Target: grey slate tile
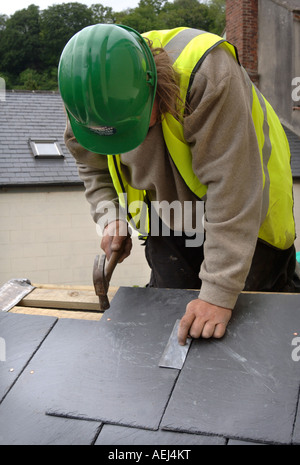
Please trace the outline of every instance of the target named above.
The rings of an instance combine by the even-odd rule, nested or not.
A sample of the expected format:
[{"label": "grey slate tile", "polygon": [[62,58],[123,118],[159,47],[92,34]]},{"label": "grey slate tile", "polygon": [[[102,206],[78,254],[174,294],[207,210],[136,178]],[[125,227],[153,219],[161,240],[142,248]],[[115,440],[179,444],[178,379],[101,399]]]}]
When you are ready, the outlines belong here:
[{"label": "grey slate tile", "polygon": [[[0,406],[0,445],[92,445],[97,436],[100,426],[98,422],[52,417],[45,415],[45,409],[46,405],[45,400],[46,390],[36,390],[31,382],[34,375],[27,372],[22,374],[13,388]],[[49,389],[56,389],[50,383]],[[45,382],[44,388],[47,387]]]},{"label": "grey slate tile", "polygon": [[0,312],[0,336],[5,345],[5,360],[0,361],[0,402],[16,380],[34,353],[52,328],[56,321],[56,318],[48,317],[41,318],[36,316],[28,315],[22,315],[10,313],[4,313]]},{"label": "grey slate tile", "polygon": [[239,446],[243,445],[248,446],[255,445],[265,445],[267,444],[257,442],[243,441],[238,440],[230,439],[227,444],[228,445],[235,445]]},{"label": "grey slate tile", "polygon": [[[298,402],[298,408],[296,417],[295,422],[293,434],[293,441],[292,439],[293,444],[300,445],[300,406]],[[296,362],[300,364],[300,361]],[[299,400],[300,402],[300,398],[299,396]]]},{"label": "grey slate tile", "polygon": [[117,426],[118,425],[109,425],[105,424],[102,428],[100,433],[94,445],[184,445],[226,445],[226,439],[221,437],[192,434],[181,433],[158,430],[158,431],[145,430],[141,429]]},{"label": "grey slate tile", "polygon": [[[64,381],[57,391],[56,397],[48,400],[48,414],[92,419],[104,422],[149,429],[157,429],[177,377],[178,370],[159,368],[159,361],[177,319],[181,317],[189,300],[198,293],[189,291],[142,288],[120,288],[112,302],[111,307],[97,325],[91,323],[87,330],[83,330],[83,322],[65,323],[64,333],[68,339],[77,341],[75,347],[67,342],[61,356],[64,367]],[[56,324],[54,336],[60,328]],[[54,340],[52,347],[57,346]],[[74,390],[73,386],[81,386]]]},{"label": "grey slate tile", "polygon": [[[24,390],[23,395],[27,397],[22,403],[18,402],[20,393],[15,393],[15,386],[12,391],[0,406],[0,445],[92,445],[97,436],[100,425],[97,422],[51,417],[44,414],[45,405],[31,396],[31,392]],[[19,385],[23,389],[27,386]]]},{"label": "grey slate tile", "polygon": [[[5,336],[7,344],[7,362],[0,362],[0,384],[2,392],[7,390],[7,385],[11,388],[0,405],[0,445],[55,445],[92,444],[98,433],[100,424],[96,422],[80,421],[45,416],[47,401],[55,394],[57,384],[63,380],[63,372],[60,371],[60,379],[51,376],[52,370],[60,364],[60,352],[64,350],[63,341],[58,342],[57,351],[48,353],[42,349],[43,345],[47,345],[47,339],[51,336],[53,324],[57,319],[50,317],[0,313],[0,334]],[[37,348],[37,352],[27,366],[26,364],[30,357]],[[39,344],[50,329],[49,334],[39,348]],[[14,367],[14,372],[9,371],[9,367]],[[8,373],[12,378],[7,381]],[[38,356],[40,363],[35,362]]]},{"label": "grey slate tile", "polygon": [[226,335],[222,340],[193,340],[187,359],[176,384],[161,424],[162,429],[208,434],[216,434],[235,439],[263,442],[289,444],[292,440],[292,432],[298,399],[300,380],[300,364],[295,363],[291,358],[292,349],[291,342],[295,331],[299,330],[300,320],[300,295],[284,295],[242,294],[239,299]]}]

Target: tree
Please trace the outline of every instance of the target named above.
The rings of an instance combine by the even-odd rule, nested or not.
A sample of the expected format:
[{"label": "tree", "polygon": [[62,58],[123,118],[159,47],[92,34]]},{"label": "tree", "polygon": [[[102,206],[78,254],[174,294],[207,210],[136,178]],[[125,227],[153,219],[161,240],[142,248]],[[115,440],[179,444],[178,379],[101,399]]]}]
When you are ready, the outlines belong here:
[{"label": "tree", "polygon": [[21,85],[15,87],[18,89],[34,90],[38,90],[39,88],[40,74],[35,70],[29,68],[24,71],[21,72],[19,78]]},{"label": "tree", "polygon": [[159,29],[163,27],[163,24],[160,20],[159,16],[162,7],[166,0],[140,0],[138,7],[132,9],[126,10],[120,13],[117,13],[117,23],[124,24],[135,29],[136,30],[141,33],[154,29]]},{"label": "tree", "polygon": [[6,27],[6,22],[8,18],[8,16],[6,15],[0,14],[0,32],[4,30]]},{"label": "tree", "polygon": [[[201,3],[197,0],[174,0],[172,3],[165,0],[140,0],[139,4],[137,8],[121,12],[116,14],[117,22],[128,25],[140,32],[145,32],[154,29],[165,29],[183,26],[210,31],[214,24],[214,19],[212,15],[216,13],[216,9],[211,10],[208,4]],[[224,3],[226,0],[220,0]]]},{"label": "tree", "polygon": [[4,22],[2,16],[1,31],[0,56],[1,62],[1,70],[8,73],[18,74],[23,70],[28,67],[35,69],[41,67],[40,54],[41,48],[39,39],[40,31],[40,24],[39,7],[31,4],[27,9],[23,9],[18,11]]},{"label": "tree", "polygon": [[92,20],[94,24],[101,23],[115,23],[116,21],[116,15],[113,11],[111,7],[106,7],[101,4],[92,4],[90,8],[92,12]]},{"label": "tree", "polygon": [[29,68],[21,72],[19,76],[19,83],[13,87],[17,89],[32,90],[58,90],[57,77],[57,67],[52,67],[54,68],[49,68],[43,72],[39,72],[35,70]]},{"label": "tree", "polygon": [[52,5],[41,12],[41,43],[43,52],[42,55],[44,66],[57,66],[61,52],[68,41],[76,32],[89,25],[93,24],[93,11],[85,5],[74,2]]},{"label": "tree", "polygon": [[[4,37],[5,37],[6,24],[8,17],[5,15],[0,15],[0,62],[2,62],[4,57],[3,56],[5,50],[3,46]],[[3,75],[3,71],[2,70],[1,77],[3,78],[2,73]]]},{"label": "tree", "polygon": [[226,0],[210,0],[208,4],[209,11],[209,15],[212,21],[211,24],[210,28],[210,32],[212,32],[221,35],[224,31],[226,24]]},{"label": "tree", "polygon": [[117,23],[129,26],[141,33],[154,29],[166,29],[183,26],[206,30],[221,35],[225,27],[225,0],[209,0],[201,2],[197,0],[140,0],[138,6],[133,9],[127,9],[120,12],[114,12],[111,7],[106,7],[97,2],[90,7],[80,3],[74,2],[53,5],[40,12],[38,6],[32,4],[26,9],[19,10],[10,17],[0,14],[0,76],[6,80],[6,89],[13,88],[53,90],[57,89],[57,67],[62,50],[66,43],[76,32],[89,25],[99,23]]},{"label": "tree", "polygon": [[212,21],[209,15],[209,9],[207,5],[201,3],[197,0],[176,0],[173,2],[167,2],[162,9],[160,16],[164,18],[165,27],[169,28],[173,28],[183,26],[210,31],[210,26]]}]

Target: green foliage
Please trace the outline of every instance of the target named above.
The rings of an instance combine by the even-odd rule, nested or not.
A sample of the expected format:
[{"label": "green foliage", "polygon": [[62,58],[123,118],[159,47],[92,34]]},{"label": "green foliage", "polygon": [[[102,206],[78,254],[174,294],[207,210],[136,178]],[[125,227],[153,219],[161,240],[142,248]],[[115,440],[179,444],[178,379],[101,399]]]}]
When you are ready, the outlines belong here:
[{"label": "green foliage", "polygon": [[188,26],[188,27],[210,31],[212,20],[209,16],[209,9],[207,5],[199,3],[199,0],[175,0],[173,3],[167,2],[161,12],[161,16],[162,14],[167,28],[173,28],[181,26]]},{"label": "green foliage", "polygon": [[155,0],[140,0],[138,7],[122,12],[117,14],[117,23],[126,25],[133,28],[141,33],[147,31],[155,29],[160,29],[164,27],[164,23],[162,22],[160,17],[162,5],[166,2],[163,1]]},{"label": "green foliage", "polygon": [[43,72],[39,72],[33,69],[28,68],[20,73],[19,78],[19,84],[13,87],[16,89],[29,90],[27,89],[34,90],[57,90],[57,67],[53,67],[48,69]]},{"label": "green foliage", "polygon": [[59,57],[67,41],[77,32],[83,28],[93,23],[93,13],[87,6],[79,3],[71,3],[67,3],[54,5],[49,7],[41,13],[41,31],[40,38],[42,46],[42,51],[43,63],[49,66],[58,66]]},{"label": "green foliage", "polygon": [[225,23],[226,1],[222,0],[210,0],[209,3],[209,15],[212,20],[211,28],[209,30],[210,32],[221,35],[223,34],[225,27]]},{"label": "green foliage", "polygon": [[5,71],[17,75],[27,67],[39,67],[40,63],[40,42],[39,38],[40,30],[40,24],[39,7],[31,4],[27,9],[19,10],[12,16],[3,23],[0,33],[0,55],[1,71]]},{"label": "green foliage", "polygon": [[92,14],[93,23],[97,24],[98,23],[115,23],[116,21],[116,13],[114,12],[113,11],[111,7],[106,7],[101,4],[94,4],[90,7]]},{"label": "green foliage", "polygon": [[120,12],[114,12],[111,7],[106,7],[99,3],[95,3],[90,7],[77,2],[73,2],[53,5],[42,11],[36,5],[32,4],[28,8],[17,11],[10,17],[0,14],[0,76],[5,79],[7,89],[50,90],[57,90],[57,67],[60,55],[65,44],[76,32],[89,25],[99,23],[114,23],[127,25],[142,33],[154,29],[168,29],[183,26],[206,30],[221,35],[225,27],[225,0],[209,0],[205,2],[196,0],[141,0],[136,8],[124,10]]}]

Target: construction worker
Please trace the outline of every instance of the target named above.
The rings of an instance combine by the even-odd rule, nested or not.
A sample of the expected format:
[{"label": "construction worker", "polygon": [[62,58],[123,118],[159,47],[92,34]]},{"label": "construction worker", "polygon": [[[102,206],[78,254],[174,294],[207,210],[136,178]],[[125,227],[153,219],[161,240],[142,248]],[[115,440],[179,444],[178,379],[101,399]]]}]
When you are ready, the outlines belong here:
[{"label": "construction worker", "polygon": [[127,26],[98,24],[83,29],[68,42],[61,56],[59,68],[59,86],[68,116],[65,138],[66,145],[76,159],[94,220],[104,229],[101,246],[109,258],[113,250],[121,250],[120,262],[129,256],[132,244],[126,220],[143,236],[147,236],[145,251],[151,270],[150,287],[200,289],[199,297],[188,304],[179,328],[178,341],[184,345],[187,337],[222,338],[241,290],[288,292],[297,292],[292,182],[289,147],[282,127],[272,108],[252,83],[239,62],[237,52],[233,46],[217,35],[183,27],[140,34]]}]

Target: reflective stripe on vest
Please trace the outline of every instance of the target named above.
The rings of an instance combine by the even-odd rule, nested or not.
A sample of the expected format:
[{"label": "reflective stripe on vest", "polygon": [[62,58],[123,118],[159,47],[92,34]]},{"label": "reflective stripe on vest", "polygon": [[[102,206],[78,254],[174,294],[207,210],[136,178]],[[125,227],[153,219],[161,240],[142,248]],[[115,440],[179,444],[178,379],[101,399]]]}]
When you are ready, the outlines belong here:
[{"label": "reflective stripe on vest", "polygon": [[132,227],[138,231],[140,235],[147,236],[149,232],[149,225],[148,202],[146,192],[145,190],[139,190],[131,187],[122,175],[120,155],[108,155],[108,165],[115,189],[118,194],[119,199],[119,203],[126,212],[128,221]]},{"label": "reflective stripe on vest", "polygon": [[[180,77],[180,82],[181,98],[184,103],[187,99],[195,75],[208,53],[214,48],[221,45],[227,48],[234,57],[238,61],[237,53],[235,48],[217,35],[194,29],[178,28],[172,31],[172,37],[166,45],[162,40],[162,45],[168,53],[173,62],[173,66]],[[173,161],[189,189],[200,199],[204,197],[208,187],[200,183],[192,168],[192,154],[189,147],[184,138],[182,124],[168,113],[162,116],[162,129],[167,147]],[[157,37],[157,31],[147,32],[147,37],[153,41],[153,46],[159,46],[159,37]],[[190,62],[190,67],[186,65]]]},{"label": "reflective stripe on vest", "polygon": [[[255,87],[245,72],[245,78],[249,86],[249,97],[252,104],[252,116],[256,132],[261,158],[264,190],[263,194],[262,221],[259,233],[259,238],[277,248],[282,249],[287,249],[293,244],[295,237],[295,229],[293,211],[292,178],[290,164],[290,152],[285,133],[277,116],[270,105]],[[195,74],[210,51],[217,46],[225,47],[238,62],[238,58],[235,47],[216,35],[193,29],[183,28],[178,28],[173,30],[159,31],[152,31],[143,35],[153,41],[153,46],[166,48],[173,62],[173,66],[180,77],[181,98],[185,102],[188,98]],[[162,128],[165,141],[172,160],[189,189],[199,198],[205,198],[207,186],[202,185],[192,169],[192,155],[189,147],[184,138],[182,124],[169,114],[164,114],[162,118]],[[108,164],[115,188],[119,195],[127,194],[127,204],[129,208],[128,219],[133,226],[145,235],[149,230],[149,219],[145,212],[146,192],[132,188],[125,180],[121,170],[120,155],[108,157]],[[121,198],[121,204],[125,202]]]},{"label": "reflective stripe on vest", "polygon": [[256,132],[261,158],[263,173],[263,186],[262,223],[260,228],[258,237],[262,240],[275,247],[283,250],[292,246],[295,239],[295,225],[293,213],[293,184],[290,161],[290,150],[286,135],[280,122],[276,114],[271,106],[254,85],[252,85],[253,100],[252,111],[252,116]]}]

